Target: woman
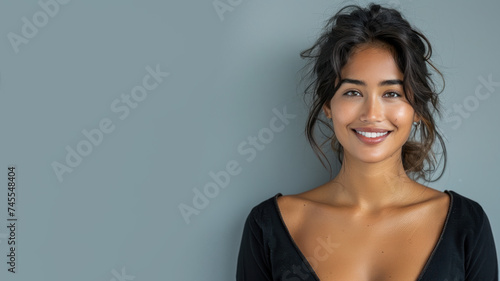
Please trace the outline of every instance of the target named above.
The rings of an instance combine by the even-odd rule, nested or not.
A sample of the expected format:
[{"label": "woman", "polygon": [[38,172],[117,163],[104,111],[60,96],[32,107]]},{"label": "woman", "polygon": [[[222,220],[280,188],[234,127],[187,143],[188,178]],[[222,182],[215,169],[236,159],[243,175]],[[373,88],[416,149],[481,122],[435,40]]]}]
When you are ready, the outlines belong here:
[{"label": "woman", "polygon": [[[395,10],[372,4],[366,8],[355,6],[345,7],[330,20],[323,34],[313,46],[302,53],[302,57],[312,59],[314,81],[308,89],[312,89],[313,101],[305,132],[317,154],[326,157],[314,135],[318,123],[331,129],[329,140],[342,165],[337,177],[323,185],[299,194],[284,196],[278,194],[253,208],[246,221],[238,259],[237,280],[354,280],[358,281],[387,280],[405,281],[410,280],[498,280],[498,268],[495,246],[488,218],[479,204],[453,191],[439,191],[415,182],[419,179],[432,181],[431,175],[440,167],[446,167],[446,152],[442,138],[436,129],[432,113],[438,110],[438,98],[427,66],[439,73],[430,62],[431,46],[425,37],[417,31]],[[443,149],[444,164],[440,166],[432,150],[436,139]]]}]

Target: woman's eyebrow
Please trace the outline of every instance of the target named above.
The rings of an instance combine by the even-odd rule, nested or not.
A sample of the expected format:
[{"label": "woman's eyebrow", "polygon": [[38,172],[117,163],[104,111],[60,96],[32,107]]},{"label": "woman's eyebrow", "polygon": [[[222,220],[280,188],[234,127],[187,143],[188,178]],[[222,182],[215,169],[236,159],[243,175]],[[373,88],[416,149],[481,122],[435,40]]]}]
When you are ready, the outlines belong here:
[{"label": "woman's eyebrow", "polygon": [[348,83],[357,85],[366,86],[366,83],[364,81],[353,79],[346,78],[341,80],[339,86],[345,83]]},{"label": "woman's eyebrow", "polygon": [[[403,81],[399,79],[389,79],[391,80],[386,80],[382,81],[378,84],[379,86],[398,85],[403,85]],[[341,85],[345,83],[348,83],[357,85],[366,86],[366,84],[364,81],[355,79],[345,78],[346,79],[342,79],[339,85]]]},{"label": "woman's eyebrow", "polygon": [[379,86],[396,85],[403,85],[403,81],[398,79],[394,79],[390,80],[385,80],[379,83]]}]

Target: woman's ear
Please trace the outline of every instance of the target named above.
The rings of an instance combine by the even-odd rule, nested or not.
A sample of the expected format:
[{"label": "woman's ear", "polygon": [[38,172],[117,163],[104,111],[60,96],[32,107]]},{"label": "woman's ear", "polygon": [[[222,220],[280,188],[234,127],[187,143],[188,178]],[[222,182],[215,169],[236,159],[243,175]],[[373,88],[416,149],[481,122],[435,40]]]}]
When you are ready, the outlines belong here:
[{"label": "woman's ear", "polygon": [[329,102],[326,102],[322,107],[323,111],[327,118],[331,119],[332,118],[331,115],[331,110]]}]

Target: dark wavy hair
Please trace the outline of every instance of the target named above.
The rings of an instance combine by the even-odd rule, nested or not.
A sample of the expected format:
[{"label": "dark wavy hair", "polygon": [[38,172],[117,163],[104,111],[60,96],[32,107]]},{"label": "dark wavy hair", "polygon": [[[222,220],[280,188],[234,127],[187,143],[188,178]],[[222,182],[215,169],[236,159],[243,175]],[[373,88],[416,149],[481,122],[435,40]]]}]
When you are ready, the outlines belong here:
[{"label": "dark wavy hair", "polygon": [[[436,181],[443,175],[447,161],[445,144],[441,135],[438,131],[433,116],[435,112],[440,116],[438,93],[435,84],[431,77],[428,66],[440,76],[444,86],[443,76],[430,60],[432,49],[429,41],[422,33],[410,25],[397,10],[371,3],[366,9],[355,5],[350,5],[343,8],[328,21],[323,32],[313,46],[301,52],[299,56],[309,60],[309,71],[308,76],[313,80],[305,89],[306,98],[310,96],[310,109],[305,131],[308,140],[322,164],[326,168],[323,158],[327,161],[331,171],[331,165],[322,149],[323,145],[331,139],[331,146],[337,154],[339,162],[342,163],[343,155],[343,148],[335,136],[332,126],[325,120],[319,117],[323,105],[331,100],[339,88],[341,79],[340,74],[354,48],[362,44],[381,44],[390,48],[398,67],[403,74],[403,88],[405,96],[421,120],[420,125],[413,130],[408,140],[403,146],[401,155],[404,169],[409,176],[415,180],[423,179],[429,182]],[[442,157],[438,160],[433,149],[436,140],[440,143]],[[319,145],[316,139],[316,129],[327,139]],[[444,160],[441,171],[436,178],[433,178],[442,160]],[[317,124],[326,126],[331,134],[325,133],[324,128],[317,128]]]}]

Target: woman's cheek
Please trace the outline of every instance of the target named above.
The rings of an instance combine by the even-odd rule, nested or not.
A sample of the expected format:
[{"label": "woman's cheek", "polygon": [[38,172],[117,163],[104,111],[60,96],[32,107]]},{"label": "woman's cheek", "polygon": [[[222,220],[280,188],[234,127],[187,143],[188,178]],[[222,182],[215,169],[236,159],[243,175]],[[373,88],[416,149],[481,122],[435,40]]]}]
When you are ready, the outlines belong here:
[{"label": "woman's cheek", "polygon": [[410,126],[413,122],[414,109],[410,106],[399,106],[391,109],[392,114],[390,114],[394,117],[392,118],[398,127],[403,126],[406,124],[410,124]]},{"label": "woman's cheek", "polygon": [[340,103],[336,103],[331,106],[332,110],[332,122],[336,136],[340,140],[344,138],[344,135],[347,135],[348,126],[354,122],[356,118],[356,111],[351,104],[350,106]]}]

